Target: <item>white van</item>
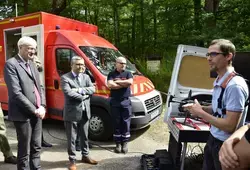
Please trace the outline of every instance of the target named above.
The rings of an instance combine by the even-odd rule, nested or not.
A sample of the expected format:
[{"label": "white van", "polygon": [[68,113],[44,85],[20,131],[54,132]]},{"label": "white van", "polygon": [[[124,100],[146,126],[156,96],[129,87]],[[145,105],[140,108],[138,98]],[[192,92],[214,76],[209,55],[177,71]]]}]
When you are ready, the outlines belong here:
[{"label": "white van", "polygon": [[[215,79],[216,75],[213,75],[210,71],[207,59],[206,58],[207,48],[198,47],[194,46],[183,45],[179,45],[177,51],[175,62],[173,69],[170,85],[169,87],[167,100],[166,105],[166,110],[164,120],[167,123],[168,118],[173,117],[181,117],[179,108],[180,104],[175,101],[180,101],[187,100],[190,89],[192,92],[191,100],[196,98],[199,102],[203,102],[207,103],[211,102],[212,94],[213,83]],[[236,52],[236,56],[233,62],[233,66],[235,67],[235,71],[243,76],[247,80],[248,86],[249,84],[250,76],[249,72],[250,58],[250,52]],[[250,121],[250,114],[247,115],[247,121]],[[250,112],[250,109],[248,109],[248,113]]]},{"label": "white van", "polygon": [[167,119],[171,117],[181,117],[180,112],[180,108],[179,110],[180,103],[175,101],[182,101],[187,99],[189,94],[190,90],[192,91],[191,99],[195,99],[195,98],[199,101],[211,102],[212,95],[212,91],[214,78],[211,78],[209,66],[206,57],[207,49],[199,47],[184,45],[179,45],[177,51],[176,57],[172,73],[171,81],[170,83],[166,105],[166,111],[164,121],[167,122]]}]

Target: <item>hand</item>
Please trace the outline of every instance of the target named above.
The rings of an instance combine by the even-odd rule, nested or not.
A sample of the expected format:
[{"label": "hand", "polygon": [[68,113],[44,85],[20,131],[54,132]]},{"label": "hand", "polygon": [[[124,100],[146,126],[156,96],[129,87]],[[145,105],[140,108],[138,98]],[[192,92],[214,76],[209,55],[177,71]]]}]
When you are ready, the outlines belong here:
[{"label": "hand", "polygon": [[43,106],[40,106],[39,108],[35,110],[35,112],[36,116],[42,119],[45,117],[46,110],[45,109]]},{"label": "hand", "polygon": [[117,81],[121,80],[121,78],[116,78],[112,81]]},{"label": "hand", "polygon": [[188,111],[195,116],[201,117],[201,115],[203,111],[202,107],[196,98],[194,101],[194,103],[190,103],[183,106],[184,110],[187,110]]},{"label": "hand", "polygon": [[238,158],[233,149],[234,145],[238,143],[240,140],[239,138],[235,138],[233,139],[229,139],[224,142],[219,152],[219,159],[223,167],[230,168],[234,168],[238,166],[239,165]]},{"label": "hand", "polygon": [[184,110],[185,111],[189,111],[189,108],[190,110],[193,105],[193,103],[188,103],[182,106]]},{"label": "hand", "polygon": [[83,95],[83,100],[87,99],[88,97],[89,99],[89,95]]}]

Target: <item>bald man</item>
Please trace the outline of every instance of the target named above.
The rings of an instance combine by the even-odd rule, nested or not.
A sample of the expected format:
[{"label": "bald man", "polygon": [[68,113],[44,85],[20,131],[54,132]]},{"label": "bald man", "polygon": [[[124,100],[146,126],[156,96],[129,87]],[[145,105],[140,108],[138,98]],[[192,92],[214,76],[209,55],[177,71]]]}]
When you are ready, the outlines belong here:
[{"label": "bald man", "polygon": [[113,133],[114,140],[116,144],[115,151],[117,153],[121,153],[121,152],[126,154],[128,152],[128,148],[127,144],[129,140],[130,136],[130,125],[132,109],[131,102],[129,97],[131,96],[131,92],[130,85],[132,85],[133,81],[133,77],[131,72],[125,70],[126,68],[126,59],[123,57],[118,57],[116,60],[116,68],[108,74],[107,81],[108,86],[111,90],[110,98],[111,110],[112,115],[114,122],[114,135]]}]

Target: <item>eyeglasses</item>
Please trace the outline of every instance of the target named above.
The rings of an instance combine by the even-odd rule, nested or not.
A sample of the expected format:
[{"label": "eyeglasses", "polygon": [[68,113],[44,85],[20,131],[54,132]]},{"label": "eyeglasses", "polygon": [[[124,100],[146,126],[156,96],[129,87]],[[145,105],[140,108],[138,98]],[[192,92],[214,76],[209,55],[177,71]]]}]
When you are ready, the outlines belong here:
[{"label": "eyeglasses", "polygon": [[126,65],[126,63],[118,62],[120,64]]},{"label": "eyeglasses", "polygon": [[85,67],[85,65],[83,64],[75,64],[76,66],[80,66]]},{"label": "eyeglasses", "polygon": [[218,52],[209,52],[211,53],[207,53],[206,56],[209,57],[209,56],[213,58],[214,57],[215,57],[220,54],[226,55],[224,54],[226,53]]},{"label": "eyeglasses", "polygon": [[38,50],[32,46],[26,45],[22,45],[19,47],[24,47],[28,50],[31,50],[36,52]]}]

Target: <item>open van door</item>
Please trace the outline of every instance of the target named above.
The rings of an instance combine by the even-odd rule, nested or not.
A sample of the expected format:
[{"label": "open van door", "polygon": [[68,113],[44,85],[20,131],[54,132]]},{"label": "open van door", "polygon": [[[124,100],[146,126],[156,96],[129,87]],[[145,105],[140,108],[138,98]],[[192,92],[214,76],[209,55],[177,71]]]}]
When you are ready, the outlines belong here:
[{"label": "open van door", "polygon": [[[170,131],[169,143],[169,147],[168,149],[173,158],[173,163],[178,166],[181,161],[180,169],[183,170],[184,168],[185,157],[187,146],[187,142],[206,142],[209,135],[209,126],[207,123],[194,119],[189,118],[188,112],[183,111],[182,106],[184,104],[192,101],[196,99],[201,102],[211,103],[214,78],[211,78],[210,73],[208,62],[206,58],[207,49],[199,47],[184,45],[179,45],[177,51],[170,84],[168,94],[166,105],[166,111],[164,117],[164,122],[168,124],[168,127]],[[180,162],[180,152],[182,149],[182,157]],[[183,151],[181,143],[184,142]]]},{"label": "open van door", "polygon": [[176,57],[172,73],[171,81],[170,83],[166,105],[166,110],[164,120],[167,124],[168,117],[178,117],[179,113],[180,113],[179,108],[180,104],[174,101],[181,101],[187,99],[191,89],[192,93],[190,99],[196,99],[204,101],[209,100],[211,101],[212,95],[212,91],[214,78],[210,78],[210,71],[208,63],[206,57],[207,49],[199,47],[184,45],[179,45],[177,51]]},{"label": "open van door", "polygon": [[25,36],[29,36],[33,38],[37,41],[37,56],[41,62],[42,68],[43,66],[43,70],[44,71],[40,72],[40,77],[41,83],[45,88],[45,71],[44,66],[45,68],[44,61],[44,25],[42,24],[40,24],[38,25],[26,27],[22,27],[21,29],[21,33],[22,37]]}]

